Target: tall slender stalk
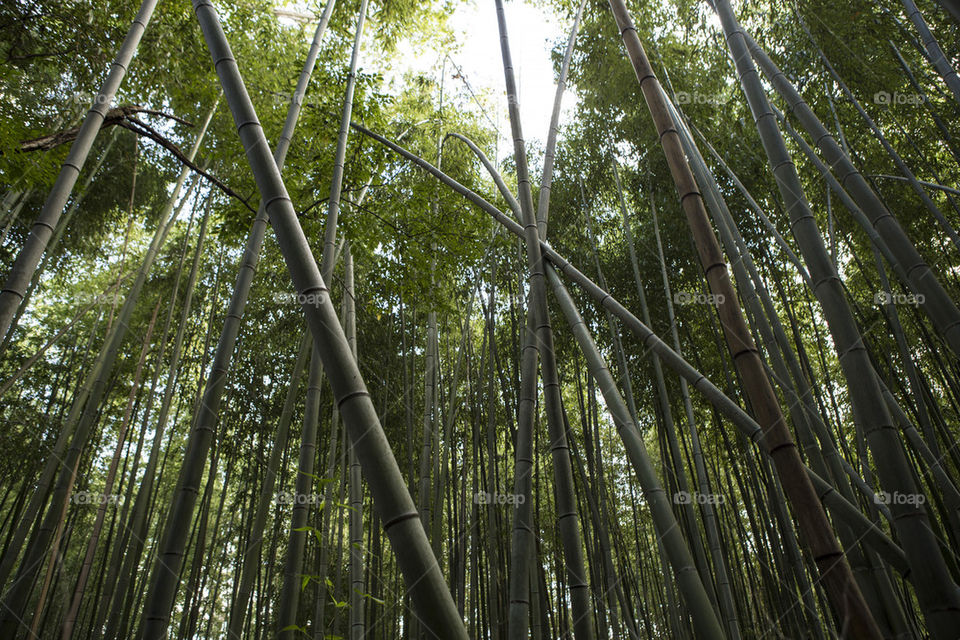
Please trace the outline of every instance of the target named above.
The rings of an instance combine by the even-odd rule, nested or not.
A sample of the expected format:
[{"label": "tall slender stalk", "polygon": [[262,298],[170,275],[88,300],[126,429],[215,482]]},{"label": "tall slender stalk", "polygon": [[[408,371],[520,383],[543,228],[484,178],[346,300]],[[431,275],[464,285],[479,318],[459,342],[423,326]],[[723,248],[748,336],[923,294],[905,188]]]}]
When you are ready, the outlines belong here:
[{"label": "tall slender stalk", "polygon": [[[547,307],[545,283],[536,214],[533,203],[513,67],[502,0],[496,0],[496,7],[517,174],[519,200],[524,223],[531,295],[527,314],[533,319],[529,326],[537,332],[535,346],[539,355],[556,488],[558,522],[572,607],[574,636],[579,640],[592,640],[594,631],[589,588],[586,577],[570,456],[562,407],[552,331]],[[517,555],[521,547],[514,547],[512,556],[517,578],[511,584],[511,609],[508,634],[511,639],[526,637],[528,626],[529,574],[519,567],[528,567],[533,554]],[[531,357],[533,368],[523,372],[536,380],[536,362]]]},{"label": "tall slender stalk", "polygon": [[[360,640],[365,636],[364,615],[365,605],[363,527],[363,490],[360,465],[352,443],[349,449],[349,524],[350,546],[350,615],[349,638],[353,640]],[[344,246],[344,298],[343,298],[345,334],[355,361],[357,358],[356,315],[356,304],[354,280],[354,264],[349,242]]]},{"label": "tall slender stalk", "polygon": [[[673,483],[678,491],[685,495],[689,495],[689,485],[680,452],[675,423],[661,363],[656,354],[651,354],[650,359],[653,365],[655,382],[660,403],[663,432],[667,442],[669,457],[672,462]],[[641,280],[632,231],[628,217],[627,206],[619,175],[616,160],[611,158],[614,181],[618,196],[623,227],[641,310],[641,318],[647,325],[651,326],[649,310],[643,285]],[[710,576],[704,549],[692,502],[684,500],[681,504],[689,541],[697,569],[702,577],[707,594],[715,609],[719,606]]]},{"label": "tall slender stalk", "polygon": [[930,61],[952,93],[956,101],[960,104],[960,77],[947,59],[942,49],[932,33],[914,1],[910,0],[900,0],[905,12],[919,33],[925,50],[929,57]]},{"label": "tall slender stalk", "polygon": [[879,141],[898,169],[920,199],[925,208],[931,213],[957,248],[960,249],[960,236],[941,211],[928,195],[916,176],[864,108],[833,66],[828,57],[819,46],[804,22],[800,20],[800,25],[815,48],[823,64],[847,99],[852,104],[875,137]]},{"label": "tall slender stalk", "polygon": [[[708,500],[702,505],[704,525],[711,550],[711,554],[719,595],[719,607],[724,618],[729,636],[733,639],[741,637],[739,622],[729,579],[727,564],[723,556],[716,511],[712,502]],[[688,382],[680,377],[680,388],[688,427],[690,432],[696,476],[698,480],[698,489],[702,495],[711,495],[712,491],[700,442],[699,431],[690,396]],[[667,269],[660,236],[655,201],[651,190],[651,214],[660,265],[666,303],[667,315],[674,351],[682,355]]]}]

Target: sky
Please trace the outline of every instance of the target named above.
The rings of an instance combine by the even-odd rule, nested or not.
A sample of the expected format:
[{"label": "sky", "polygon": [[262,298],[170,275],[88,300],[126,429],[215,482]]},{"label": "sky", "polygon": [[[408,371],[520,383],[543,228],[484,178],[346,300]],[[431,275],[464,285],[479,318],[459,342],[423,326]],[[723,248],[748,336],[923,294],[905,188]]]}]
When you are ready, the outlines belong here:
[{"label": "sky", "polygon": [[[545,142],[556,89],[550,53],[553,46],[566,43],[570,27],[548,8],[533,6],[524,0],[509,0],[504,3],[512,56],[516,74],[524,136],[529,141],[538,140],[541,147]],[[460,77],[455,77],[455,69],[448,62],[445,72],[445,86],[451,87],[450,82],[459,84],[458,90],[466,95],[467,83],[473,92],[497,97],[496,103],[486,114],[502,135],[497,154],[501,160],[511,151],[507,105],[495,5],[492,0],[455,0],[455,10],[448,21],[456,41],[447,53],[460,70]],[[409,71],[420,72],[438,77],[444,51],[403,40],[398,43],[398,64],[385,72],[385,80],[399,89],[403,74]],[[310,15],[303,0],[278,0],[277,14],[282,21],[293,21]],[[561,125],[572,112],[577,99],[569,88],[562,102]],[[360,67],[365,67],[361,56]]]},{"label": "sky", "polygon": [[[515,67],[524,137],[545,142],[556,89],[550,51],[559,40],[565,43],[570,29],[546,9],[536,8],[522,0],[505,1],[505,11],[513,61]],[[503,70],[495,6],[493,0],[472,0],[458,3],[449,23],[455,35],[456,43],[450,53],[450,58],[462,71],[462,75],[476,93],[488,91],[498,98],[496,108],[487,114],[498,125],[502,139],[498,149],[501,157],[510,152],[509,128]],[[394,71],[397,76],[408,70],[426,72],[435,71],[443,56],[436,50],[419,50],[403,41],[400,45],[403,60]],[[575,103],[575,97],[569,89],[564,97],[561,123]],[[447,63],[445,83],[458,82],[464,90],[463,80],[455,78],[452,66]]]}]

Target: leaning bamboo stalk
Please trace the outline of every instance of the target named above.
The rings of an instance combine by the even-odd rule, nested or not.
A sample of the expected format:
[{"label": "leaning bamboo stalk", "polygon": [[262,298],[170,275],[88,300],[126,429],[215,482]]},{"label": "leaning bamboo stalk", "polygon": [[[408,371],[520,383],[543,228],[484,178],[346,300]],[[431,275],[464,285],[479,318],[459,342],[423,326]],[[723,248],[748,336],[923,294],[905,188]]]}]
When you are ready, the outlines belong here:
[{"label": "leaning bamboo stalk", "polygon": [[[902,552],[886,538],[879,534],[879,530],[863,518],[855,508],[850,505],[825,482],[815,475],[811,474],[823,502],[833,510],[839,510],[845,521],[849,520],[858,537],[869,537],[869,543],[882,550],[884,557],[901,572],[905,571],[906,567]],[[470,192],[444,176],[427,163],[417,162],[423,167],[450,185],[476,203],[484,208],[485,202]],[[487,166],[508,202],[517,203],[510,196],[495,170]],[[412,160],[417,161],[415,157],[399,148],[388,143],[390,147]],[[523,233],[522,228],[514,222],[510,228],[518,235]],[[467,142],[475,152],[480,153],[465,137],[457,136]],[[514,204],[515,215],[519,217],[520,213],[518,204]],[[759,428],[754,424],[752,433],[759,433]],[[542,246],[547,252],[547,244]],[[491,208],[485,208],[489,213]],[[502,218],[497,218],[506,223]]]},{"label": "leaning bamboo stalk", "polygon": [[155,8],[157,0],[144,0],[112,64],[111,69],[84,120],[41,211],[35,219],[29,235],[4,282],[0,295],[0,337],[5,336],[12,327],[12,320],[36,268],[42,257],[93,144]]},{"label": "leaning bamboo stalk", "polygon": [[[192,515],[197,492],[194,488],[200,484],[203,468],[219,417],[219,410],[241,321],[262,247],[268,222],[266,199],[262,201],[248,235],[235,284],[210,370],[205,380],[202,399],[195,415],[179,480],[175,508],[171,509],[170,516]],[[282,168],[294,132],[308,84],[313,71],[320,47],[335,1],[329,0],[322,15],[300,74],[273,157],[278,168]],[[154,602],[161,625],[168,618],[175,592],[176,571],[164,573],[159,577],[163,603]],[[181,531],[178,520],[168,517],[169,527],[172,531],[172,539],[165,541],[172,556],[182,559],[185,532]]]},{"label": "leaning bamboo stalk", "polygon": [[[737,282],[745,288],[744,298],[751,306],[758,297],[763,309],[754,307],[752,311],[763,342],[768,346],[774,370],[793,408],[802,403],[807,415],[796,413],[794,420],[804,442],[804,448],[811,460],[821,457],[821,451],[802,434],[809,430],[808,417],[839,483],[846,473],[843,459],[838,456],[836,446],[810,399],[811,391],[798,361],[790,346],[771,299],[735,222],[725,204],[719,190],[691,136],[688,128],[674,106],[668,103],[689,157],[693,160],[698,179],[706,183],[710,207],[718,214],[718,227],[729,254],[739,256],[732,261]],[[864,489],[864,495],[873,501],[873,493],[862,480],[852,475],[851,479]],[[812,282],[801,264],[801,279],[810,287]],[[702,138],[724,168],[729,169],[709,143]],[[786,368],[787,363],[797,389],[789,384],[791,377]],[[731,179],[739,183],[736,175],[730,172]],[[748,192],[744,191],[745,197],[752,200]]]},{"label": "leaning bamboo stalk", "polygon": [[[297,611],[299,607],[300,575],[302,568],[309,506],[314,500],[306,498],[312,483],[315,457],[318,417],[323,370],[319,355],[314,348],[311,360],[302,433],[298,476],[296,482],[295,501],[292,516],[287,556],[285,560],[280,602],[276,616],[278,621],[278,633],[281,638],[295,638]],[[331,437],[330,450],[331,462],[336,449],[336,436],[340,419],[335,415]],[[329,481],[324,488],[323,517],[325,523],[329,516]],[[352,278],[352,257],[347,246],[342,254],[351,260],[349,272]],[[325,548],[321,553],[320,565],[325,572]],[[333,465],[330,461],[326,473],[327,477],[332,476]],[[356,201],[359,206],[365,193],[365,187]],[[320,534],[325,536],[327,527],[323,526]],[[318,624],[322,623],[322,616],[318,616]]]},{"label": "leaning bamboo stalk", "polygon": [[901,0],[905,12],[919,33],[925,50],[929,57],[930,61],[953,95],[955,100],[960,104],[960,79],[956,71],[947,59],[942,49],[932,33],[914,1],[910,0]]},{"label": "leaning bamboo stalk", "polygon": [[[810,411],[808,419],[803,400],[809,396],[810,391],[780,326],[775,310],[750,254],[720,193],[718,185],[709,171],[686,126],[673,106],[668,104],[699,183],[706,186],[704,194],[732,263],[734,272],[741,294],[751,313],[751,324],[767,348],[773,374],[789,402],[790,414],[809,463],[822,477],[830,477],[824,457],[814,438],[814,430],[826,431],[815,412]],[[833,442],[826,433],[821,439],[834,479],[842,494],[849,500],[855,501]],[[857,540],[849,527],[841,526],[837,528],[841,541],[849,555],[855,576],[867,571],[866,560],[857,548]],[[861,586],[874,614],[883,613],[879,606],[874,606],[876,599],[867,596],[875,591],[870,581],[860,581]],[[809,601],[811,596],[806,575],[796,570],[800,591],[804,600]],[[783,535],[789,538],[787,549],[790,559],[796,559],[795,544],[789,528],[783,528]],[[794,369],[794,383],[784,360],[789,360]],[[867,491],[868,500],[874,501],[873,491]],[[807,610],[816,609],[812,602],[807,602]]]},{"label": "leaning bamboo stalk", "polygon": [[837,194],[841,201],[865,232],[874,247],[879,251],[891,266],[902,282],[907,283],[909,279],[885,242],[870,223],[867,217],[840,182],[805,140],[795,129],[780,110],[771,104],[771,109],[784,129],[796,143],[803,153],[814,165],[824,178],[833,193]]},{"label": "leaning bamboo stalk", "polygon": [[[303,308],[330,382],[336,402],[367,479],[378,515],[391,542],[418,614],[427,629],[443,638],[466,638],[466,631],[442,576],[413,503],[375,411],[331,302],[329,293],[313,257],[274,160],[270,156],[264,135],[214,8],[208,0],[194,0],[194,7],[234,117],[261,195],[298,294],[304,298]],[[149,603],[146,638],[162,637],[173,598],[157,598],[163,610]],[[162,560],[179,565],[179,559],[161,556]]]}]

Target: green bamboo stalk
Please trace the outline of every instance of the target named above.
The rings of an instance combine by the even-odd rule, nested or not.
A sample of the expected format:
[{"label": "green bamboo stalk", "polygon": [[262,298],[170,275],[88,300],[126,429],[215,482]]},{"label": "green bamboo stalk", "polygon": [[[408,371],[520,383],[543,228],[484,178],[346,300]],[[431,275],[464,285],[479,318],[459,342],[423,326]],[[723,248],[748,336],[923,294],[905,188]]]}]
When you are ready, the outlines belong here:
[{"label": "green bamboo stalk", "polygon": [[900,0],[905,12],[917,30],[930,61],[952,93],[956,101],[960,104],[960,79],[956,71],[947,59],[939,44],[931,32],[917,6],[913,0]]},{"label": "green bamboo stalk", "polygon": [[[213,6],[206,0],[194,0],[194,7],[229,103],[264,203],[298,294],[305,299],[303,307],[341,413],[370,487],[374,505],[393,546],[412,599],[422,621],[431,632],[445,638],[466,638],[466,630],[451,598],[388,443],[330,300],[328,290],[313,259],[276,164],[269,154],[263,133]],[[148,615],[147,638],[161,637],[165,629],[162,620]],[[163,608],[162,618],[167,618],[172,598],[157,597]],[[151,606],[150,613],[159,614],[158,607]],[[180,563],[173,558],[161,558],[170,562]]]},{"label": "green bamboo stalk", "polygon": [[158,0],[143,0],[139,10],[120,47],[107,75],[84,120],[41,211],[34,222],[29,235],[4,282],[0,295],[0,336],[5,336],[12,328],[12,319],[24,296],[26,288],[41,258],[82,169],[96,137],[153,13]]},{"label": "green bamboo stalk", "polygon": [[[593,636],[593,621],[583,556],[572,470],[563,417],[553,339],[546,299],[546,293],[536,214],[533,203],[513,67],[502,0],[495,0],[504,72],[517,172],[519,199],[523,216],[531,293],[528,314],[534,319],[531,327],[536,330],[536,347],[540,362],[556,489],[558,522],[567,578],[570,586],[574,636],[579,640],[591,640]],[[529,574],[522,569],[517,572],[517,580],[511,583],[511,610],[508,635],[513,640],[527,636],[527,613],[524,601],[529,597]],[[513,548],[513,567],[529,565],[532,555],[517,555],[518,549]],[[536,380],[535,360],[532,370],[524,371]]]}]

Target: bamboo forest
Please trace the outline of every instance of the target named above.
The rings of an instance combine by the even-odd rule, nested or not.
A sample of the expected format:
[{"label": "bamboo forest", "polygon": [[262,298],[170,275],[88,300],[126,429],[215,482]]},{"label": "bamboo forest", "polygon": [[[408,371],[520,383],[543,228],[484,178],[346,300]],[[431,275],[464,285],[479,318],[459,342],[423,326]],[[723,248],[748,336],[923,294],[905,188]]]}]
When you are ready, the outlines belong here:
[{"label": "bamboo forest", "polygon": [[0,640],[323,640],[958,639],[960,619],[960,2],[952,0],[3,0],[0,14]]}]

